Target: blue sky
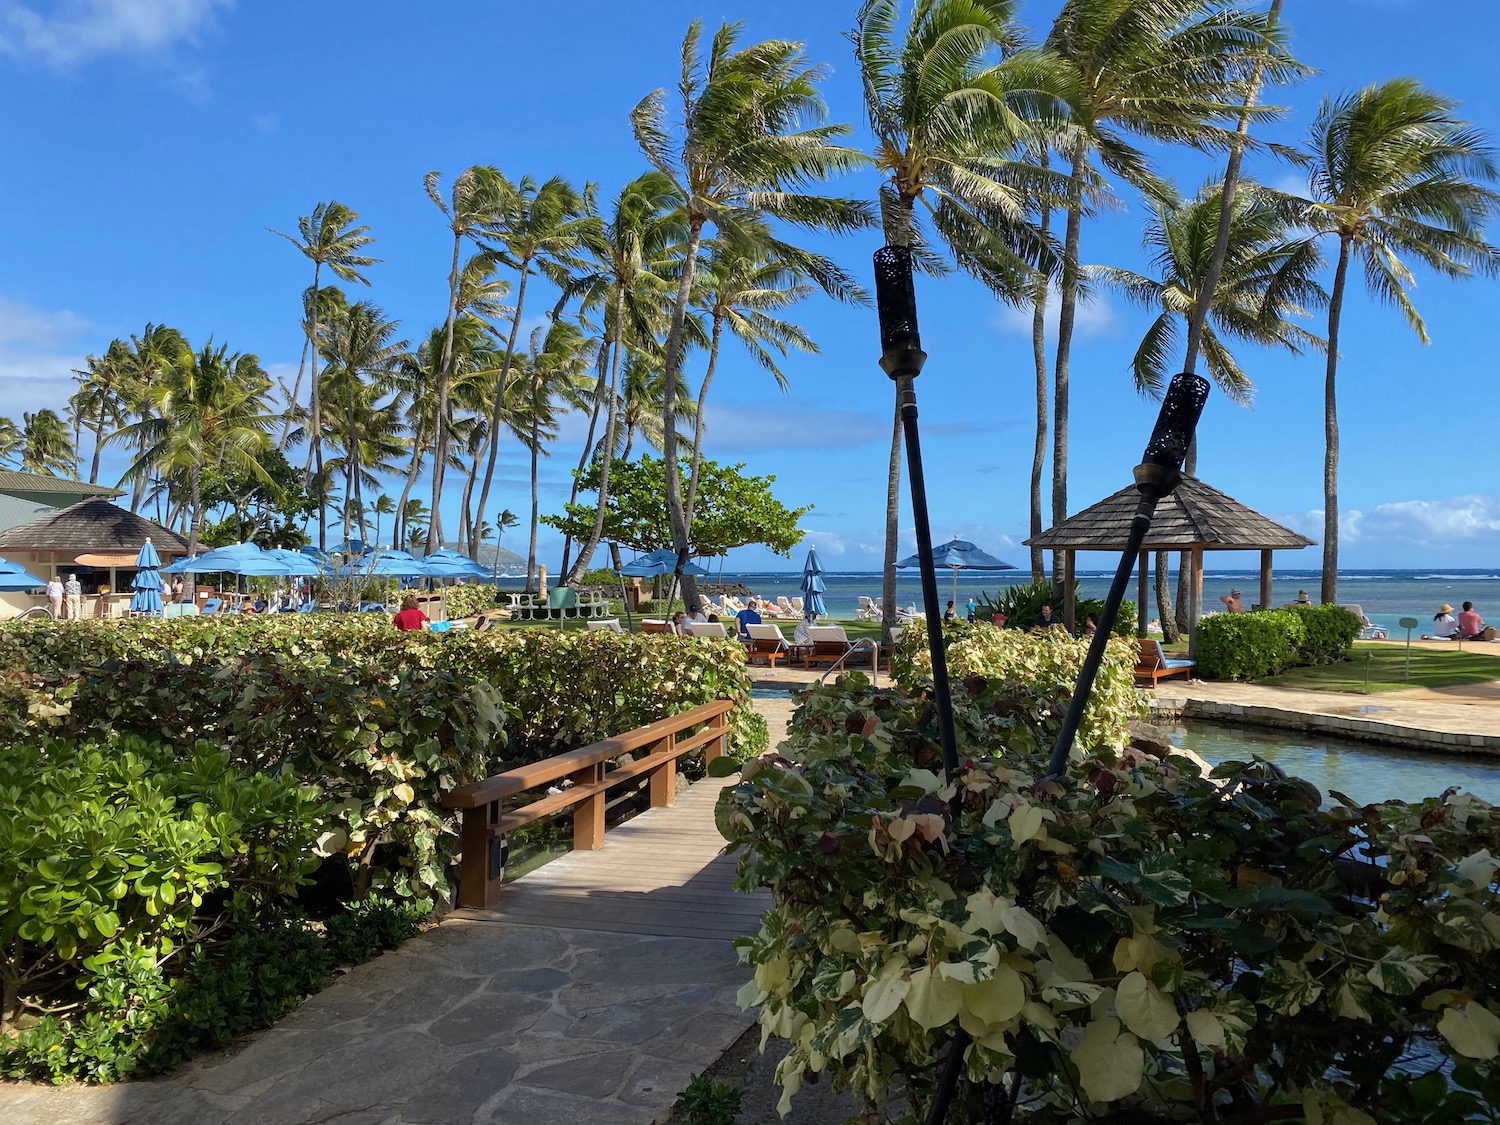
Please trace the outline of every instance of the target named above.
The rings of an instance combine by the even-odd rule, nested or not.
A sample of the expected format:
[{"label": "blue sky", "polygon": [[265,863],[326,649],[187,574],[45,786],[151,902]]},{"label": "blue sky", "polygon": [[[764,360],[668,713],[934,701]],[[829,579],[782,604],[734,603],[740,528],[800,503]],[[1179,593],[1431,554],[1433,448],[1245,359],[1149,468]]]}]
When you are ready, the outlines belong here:
[{"label": "blue sky", "polygon": [[[606,199],[643,167],[626,119],[639,97],[674,80],[681,36],[689,20],[747,19],[747,38],[796,37],[833,70],[825,89],[833,119],[853,123],[856,143],[866,144],[856,73],[842,32],[853,23],[854,0],[536,4],[323,0],[0,0],[0,98],[6,106],[6,175],[0,179],[0,414],[64,404],[81,357],[154,320],[258,354],[275,373],[295,372],[300,345],[296,317],[306,260],[264,228],[289,229],[320,200],[336,198],[357,209],[378,240],[370,296],[419,340],[445,312],[448,235],[420,185],[424,172],[492,162],[508,174],[595,180]],[[1396,314],[1351,288],[1339,374],[1344,567],[1493,567],[1500,555],[1500,448],[1495,380],[1500,331],[1495,281],[1446,282],[1421,273],[1415,296],[1433,341],[1424,348]],[[875,315],[819,299],[796,311],[823,351],[788,361],[789,395],[730,347],[711,391],[707,456],[776,475],[775,493],[789,505],[812,503],[807,536],[834,569],[879,568],[892,386],[878,369]],[[918,384],[934,536],[962,535],[1024,566],[1033,401],[1028,318],[1002,310],[973,283],[959,277],[918,283],[927,367]],[[1461,101],[1465,116],[1492,135],[1500,131],[1492,52],[1500,37],[1500,4],[1482,0],[1289,0],[1296,54],[1320,73],[1275,97],[1290,113],[1259,136],[1292,143],[1303,135],[1323,94],[1410,75]],[[1313,538],[1321,537],[1322,359],[1250,350],[1239,355],[1258,386],[1253,410],[1212,397],[1200,429],[1202,478]],[[1082,311],[1073,362],[1070,511],[1128,484],[1157,410],[1131,390],[1126,365],[1150,316],[1107,294]],[[1117,212],[1084,227],[1083,259],[1144,270],[1139,204],[1127,191]],[[583,426],[572,423],[543,476],[542,510],[559,508]],[[1177,153],[1165,167],[1186,191],[1221,173],[1218,159]],[[499,503],[520,512],[529,504],[524,460],[507,449]],[[878,239],[872,235],[820,244],[863,277]],[[801,565],[747,547],[729,562],[747,570]],[[1289,168],[1259,159],[1254,173],[1282,187],[1296,183]],[[868,171],[836,185],[844,194],[873,196],[877,179]],[[1029,0],[1024,17],[1045,30],[1057,3]],[[1285,566],[1317,567],[1316,549],[1280,558]],[[541,558],[555,566],[557,545],[543,535]],[[525,551],[521,527],[505,543]]]}]

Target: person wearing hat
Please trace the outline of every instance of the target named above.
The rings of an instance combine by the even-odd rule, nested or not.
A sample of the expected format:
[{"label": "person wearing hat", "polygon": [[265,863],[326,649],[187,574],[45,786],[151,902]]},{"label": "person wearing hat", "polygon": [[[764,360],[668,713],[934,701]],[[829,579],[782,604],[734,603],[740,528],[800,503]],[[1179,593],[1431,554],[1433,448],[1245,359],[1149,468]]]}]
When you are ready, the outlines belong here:
[{"label": "person wearing hat", "polygon": [[1241,592],[1237,589],[1231,589],[1230,594],[1220,596],[1219,600],[1226,606],[1226,611],[1230,613],[1243,613],[1245,610],[1241,598]]},{"label": "person wearing hat", "polygon": [[1311,605],[1309,593],[1304,589],[1299,589],[1297,596],[1297,604],[1302,605]]},{"label": "person wearing hat", "polygon": [[1443,603],[1434,617],[1433,631],[1429,639],[1456,639],[1459,635],[1459,628],[1457,620],[1452,616],[1453,607],[1447,603]]}]

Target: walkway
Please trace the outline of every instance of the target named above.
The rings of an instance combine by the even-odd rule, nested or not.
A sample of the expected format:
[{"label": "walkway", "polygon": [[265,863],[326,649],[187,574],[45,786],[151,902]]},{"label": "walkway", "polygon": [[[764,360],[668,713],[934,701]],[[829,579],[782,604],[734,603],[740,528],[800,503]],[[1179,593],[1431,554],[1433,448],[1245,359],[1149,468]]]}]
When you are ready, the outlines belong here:
[{"label": "walkway", "polygon": [[204,1058],[161,1080],[103,1088],[0,1086],[0,1120],[9,1125],[453,1125],[461,1123],[643,1125],[663,1119],[692,1074],[706,1069],[751,1022],[733,999],[745,976],[728,939],[754,930],[763,899],[732,892],[733,859],[719,855],[722,842],[713,827],[713,805],[725,781],[706,780],[684,790],[673,808],[651,810],[606,834],[604,848],[559,859],[509,884],[494,912],[461,911],[394,951],[354,969],[273,1028],[251,1037],[241,1049]]}]

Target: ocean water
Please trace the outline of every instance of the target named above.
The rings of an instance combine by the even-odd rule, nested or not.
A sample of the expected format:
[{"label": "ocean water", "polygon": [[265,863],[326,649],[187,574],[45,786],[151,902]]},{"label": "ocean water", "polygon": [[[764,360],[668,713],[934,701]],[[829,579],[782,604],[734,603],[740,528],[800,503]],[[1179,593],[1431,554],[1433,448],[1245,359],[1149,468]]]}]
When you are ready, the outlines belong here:
[{"label": "ocean water", "polygon": [[[1371,621],[1386,628],[1395,639],[1406,635],[1396,624],[1404,616],[1414,617],[1421,623],[1412,636],[1419,636],[1444,602],[1458,608],[1468,599],[1485,619],[1500,625],[1500,570],[1352,570],[1339,576],[1338,603],[1360,605]],[[833,618],[853,618],[857,612],[859,595],[878,597],[882,591],[879,572],[844,572],[832,569],[824,571],[825,599]],[[1258,600],[1259,570],[1205,570],[1203,583],[1204,609],[1219,609],[1218,596],[1239,588],[1247,605]],[[801,572],[742,573],[712,570],[708,582],[742,583],[764,597],[801,594]],[[971,595],[993,594],[1007,586],[1029,582],[1029,571],[982,572],[958,571],[956,603],[961,611]],[[1273,572],[1272,604],[1294,603],[1299,589],[1306,589],[1315,603],[1319,599],[1320,580],[1319,571],[1276,568]],[[921,606],[920,578],[915,570],[900,570],[896,581],[899,604]],[[1113,571],[1078,571],[1079,591],[1084,596],[1101,597],[1106,593]],[[937,576],[940,602],[954,596],[953,571],[945,570]],[[1136,584],[1133,576],[1126,598],[1134,600]]]}]

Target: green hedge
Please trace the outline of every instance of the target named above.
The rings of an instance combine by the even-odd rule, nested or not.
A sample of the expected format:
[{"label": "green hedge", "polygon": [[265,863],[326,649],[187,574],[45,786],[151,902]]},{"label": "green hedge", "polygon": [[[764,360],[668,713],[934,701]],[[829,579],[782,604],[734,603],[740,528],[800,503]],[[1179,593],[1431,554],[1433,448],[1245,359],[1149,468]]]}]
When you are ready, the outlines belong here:
[{"label": "green hedge", "polygon": [[1198,625],[1196,649],[1197,673],[1207,679],[1230,680],[1253,680],[1277,674],[1293,666],[1329,664],[1347,659],[1361,624],[1358,617],[1341,606],[1306,606],[1237,614],[1220,613],[1204,619]]},{"label": "green hedge", "polygon": [[446,617],[452,621],[473,616],[496,605],[497,591],[495,585],[479,583],[466,583],[443,588]]}]

